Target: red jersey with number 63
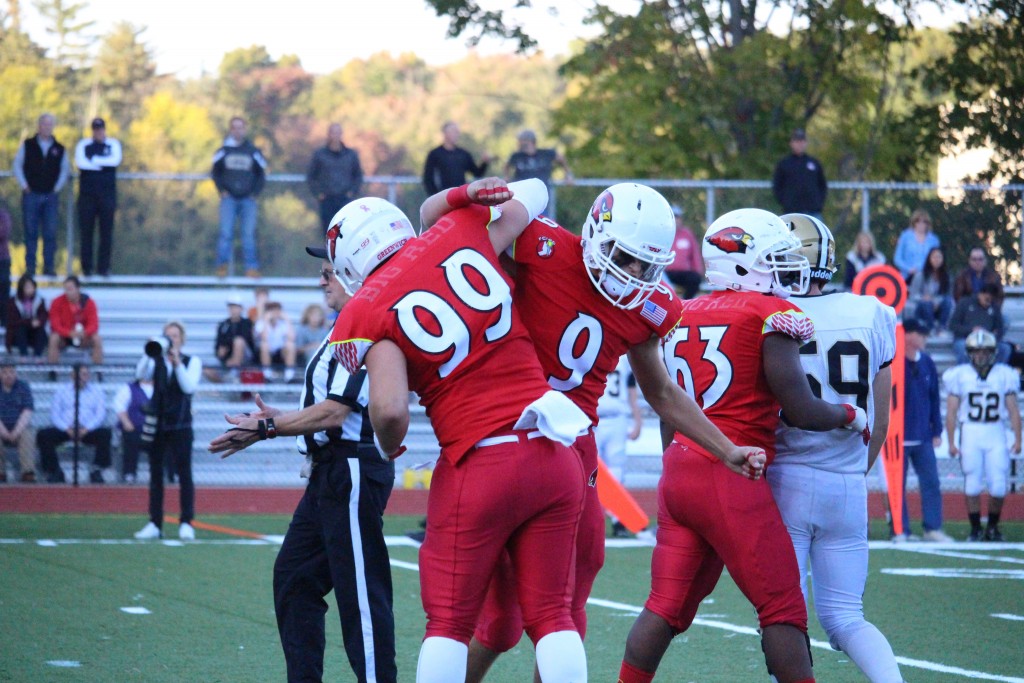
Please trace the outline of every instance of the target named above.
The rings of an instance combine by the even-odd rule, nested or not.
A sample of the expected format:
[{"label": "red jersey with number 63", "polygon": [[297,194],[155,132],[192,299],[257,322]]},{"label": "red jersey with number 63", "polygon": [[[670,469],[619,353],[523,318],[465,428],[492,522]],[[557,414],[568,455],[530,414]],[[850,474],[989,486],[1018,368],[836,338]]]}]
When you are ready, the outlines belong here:
[{"label": "red jersey with number 63", "polygon": [[511,284],[502,270],[488,236],[487,225],[499,215],[498,210],[476,205],[446,214],[434,226],[409,242],[388,262],[371,275],[338,316],[330,338],[335,356],[350,373],[360,367],[373,344],[387,338],[397,344],[407,360],[410,388],[418,394],[441,445],[443,456],[456,463],[476,442],[517,421],[526,406],[550,390],[543,375],[533,344],[512,305]]},{"label": "red jersey with number 63", "polygon": [[543,216],[531,223],[513,245],[512,256],[516,263],[514,301],[533,340],[549,385],[567,395],[596,424],[598,402],[604,392],[608,374],[617,368],[620,357],[631,348],[654,337],[663,338],[680,322],[681,302],[666,288],[659,289],[640,307],[630,310],[616,308],[596,290],[585,269],[581,239]]},{"label": "red jersey with number 63", "polygon": [[[721,291],[684,302],[682,323],[669,340],[664,349],[666,364],[671,375],[701,406],[707,416],[733,443],[764,448],[770,463],[775,453],[775,431],[779,418],[780,407],[769,387],[763,369],[763,342],[769,334],[785,334],[802,344],[811,339],[814,333],[813,323],[792,301],[758,293]],[[677,432],[675,441],[694,447],[693,443]],[[801,375],[793,381],[806,381]]]}]

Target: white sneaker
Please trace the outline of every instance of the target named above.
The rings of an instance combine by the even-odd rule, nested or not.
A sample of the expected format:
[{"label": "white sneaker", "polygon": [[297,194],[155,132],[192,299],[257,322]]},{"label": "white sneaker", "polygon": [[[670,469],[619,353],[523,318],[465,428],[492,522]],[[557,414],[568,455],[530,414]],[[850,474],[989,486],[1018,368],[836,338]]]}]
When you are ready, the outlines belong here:
[{"label": "white sneaker", "polygon": [[160,528],[156,526],[153,522],[149,522],[138,532],[134,533],[134,538],[141,540],[149,540],[161,538],[162,533]]},{"label": "white sneaker", "polygon": [[928,542],[940,542],[945,543],[954,541],[954,539],[941,530],[926,530],[922,536],[922,540]]},{"label": "white sneaker", "polygon": [[179,527],[179,538],[182,540],[186,540],[188,541],[195,540],[195,530],[190,524],[186,523],[182,523]]}]

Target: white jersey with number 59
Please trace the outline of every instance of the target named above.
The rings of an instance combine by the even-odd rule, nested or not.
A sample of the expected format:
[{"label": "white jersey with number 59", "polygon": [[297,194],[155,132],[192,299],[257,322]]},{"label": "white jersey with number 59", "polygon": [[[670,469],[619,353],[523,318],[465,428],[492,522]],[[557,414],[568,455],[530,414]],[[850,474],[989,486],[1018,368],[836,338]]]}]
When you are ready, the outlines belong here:
[{"label": "white jersey with number 59", "polygon": [[[867,413],[869,426],[874,422],[874,406],[872,385],[879,370],[890,364],[895,354],[895,311],[871,296],[864,296],[843,292],[835,292],[818,296],[792,297],[814,324],[815,336],[800,348],[800,359],[814,395],[833,403],[850,403],[863,408]],[[777,462],[806,465],[836,473],[864,473],[867,468],[867,449],[860,435],[851,431],[839,430],[815,432],[793,428],[780,421],[776,434]]]},{"label": "white jersey with number 59", "polygon": [[1016,393],[1020,385],[1020,378],[1007,364],[996,363],[991,368],[986,377],[982,378],[972,364],[963,364],[947,369],[943,375],[943,381],[948,393],[960,398],[957,420],[961,425],[966,423],[979,426],[992,425],[995,433],[1002,434],[1007,414],[1005,396],[1010,393]]}]

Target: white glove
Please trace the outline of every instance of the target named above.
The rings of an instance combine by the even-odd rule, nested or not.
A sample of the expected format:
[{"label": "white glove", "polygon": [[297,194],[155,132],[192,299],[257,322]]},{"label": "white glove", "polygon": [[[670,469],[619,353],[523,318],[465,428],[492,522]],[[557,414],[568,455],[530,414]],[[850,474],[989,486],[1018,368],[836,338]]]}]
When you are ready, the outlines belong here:
[{"label": "white glove", "polygon": [[864,444],[867,445],[870,439],[871,433],[868,424],[867,412],[858,406],[854,406],[850,404],[841,404],[847,413],[847,421],[843,428],[856,432],[861,434]]}]

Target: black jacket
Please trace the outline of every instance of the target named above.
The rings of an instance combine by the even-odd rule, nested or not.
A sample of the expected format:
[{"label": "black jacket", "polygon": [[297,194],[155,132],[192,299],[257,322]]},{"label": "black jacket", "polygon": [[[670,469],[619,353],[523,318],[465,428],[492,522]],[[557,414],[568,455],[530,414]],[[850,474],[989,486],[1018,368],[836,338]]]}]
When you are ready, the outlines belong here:
[{"label": "black jacket", "polygon": [[822,212],[828,189],[821,163],[816,159],[807,155],[790,154],[782,159],[776,166],[773,179],[773,192],[776,199],[782,207],[784,213],[796,212],[818,214]]},{"label": "black jacket", "polygon": [[258,195],[264,187],[266,162],[259,149],[247,139],[237,145],[225,144],[215,153],[211,175],[219,192],[227,192],[238,200]]}]

